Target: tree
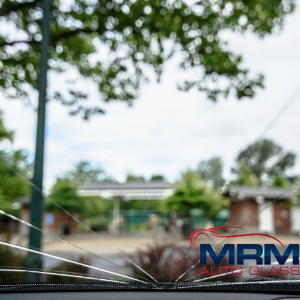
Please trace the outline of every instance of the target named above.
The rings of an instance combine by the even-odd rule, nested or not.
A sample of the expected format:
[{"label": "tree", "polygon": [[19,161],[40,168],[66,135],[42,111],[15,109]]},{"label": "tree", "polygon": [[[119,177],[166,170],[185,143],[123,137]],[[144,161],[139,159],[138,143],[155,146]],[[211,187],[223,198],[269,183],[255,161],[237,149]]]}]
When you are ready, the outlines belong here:
[{"label": "tree", "polygon": [[152,174],[150,181],[165,181],[166,180],[164,176],[159,174],[154,174],[153,176]]},{"label": "tree", "polygon": [[189,217],[190,210],[194,208],[201,209],[204,214],[207,215],[209,214],[213,216],[217,214],[224,206],[224,199],[214,190],[203,182],[200,178],[197,171],[188,170],[182,173],[180,180],[177,182],[174,194],[167,198],[165,202],[165,206],[167,210],[176,211],[180,213],[183,217]]},{"label": "tree", "polygon": [[207,181],[211,181],[212,182],[214,187],[217,188],[221,187],[224,185],[225,181],[223,177],[223,162],[221,157],[213,157],[210,159],[205,161],[205,160],[200,162],[198,168],[198,172],[201,179],[207,182]]},{"label": "tree", "polygon": [[135,175],[131,173],[128,173],[126,179],[127,183],[129,181],[134,181],[145,182],[145,178],[143,176]]},{"label": "tree", "polygon": [[[31,166],[28,161],[27,154],[24,150],[8,151],[0,150],[0,209],[6,213],[19,217],[20,210],[19,207],[14,207],[13,201],[20,197],[30,194],[30,185],[27,180],[29,180],[31,176]],[[13,140],[14,132],[7,129],[4,124],[2,113],[0,110],[0,143],[1,147],[5,143],[11,144]],[[6,235],[6,240],[9,241],[13,230],[12,225],[13,220],[9,217],[0,214],[0,231]],[[8,256],[9,251],[4,250]],[[22,178],[23,175],[26,179]]]},{"label": "tree", "polygon": [[4,142],[2,141],[7,140],[11,142],[12,142],[14,133],[13,131],[9,131],[5,126],[3,120],[3,115],[1,111],[0,112],[0,142]]},{"label": "tree", "polygon": [[[272,185],[272,183],[279,184],[279,178],[283,178],[288,179],[287,173],[295,164],[296,156],[293,152],[284,151],[282,147],[278,145],[273,141],[269,139],[263,139],[250,145],[245,149],[240,152],[236,160],[237,165],[233,170],[234,174],[236,172],[238,179],[232,183],[239,183],[245,185],[257,185],[262,183],[266,183]],[[246,180],[247,176],[252,177],[252,182]],[[281,181],[280,186],[284,183]]]},{"label": "tree", "polygon": [[[82,214],[86,213],[87,206],[84,198],[77,196],[77,188],[73,185],[71,183],[68,179],[62,178],[58,178],[56,182],[52,188],[49,197],[51,200],[48,199],[45,204],[47,211],[56,212],[62,212],[62,209],[59,206],[61,206],[62,208],[71,213],[75,213]],[[53,201],[54,201],[59,205],[58,207]]]},{"label": "tree", "polygon": [[[12,202],[18,198],[30,194],[30,184],[25,180],[30,179],[32,171],[31,165],[28,161],[27,154],[25,150],[7,151],[1,150],[0,153],[0,206],[1,210],[14,215],[18,215],[19,211],[12,208]],[[0,110],[0,144],[5,142],[11,143],[13,139],[14,132],[6,129],[3,122],[3,116]],[[23,178],[20,176],[25,176],[25,179]]]},{"label": "tree", "polygon": [[276,174],[273,181],[271,186],[274,187],[290,188],[291,187],[291,183],[285,178],[277,174]]},{"label": "tree", "polygon": [[[252,32],[261,37],[271,34],[273,29],[282,27],[286,15],[294,10],[294,0],[270,0],[264,3],[260,0],[246,1],[212,1],[204,0],[190,6],[181,1],[157,0],[153,1],[141,0],[75,0],[68,4],[63,1],[56,0],[51,2],[53,7],[50,25],[52,44],[49,48],[50,55],[49,66],[51,72],[73,74],[80,80],[94,83],[98,88],[101,100],[105,102],[117,100],[124,101],[130,104],[137,98],[140,84],[148,80],[147,70],[152,69],[159,80],[163,70],[163,63],[177,52],[182,52],[181,68],[198,70],[199,78],[179,84],[182,90],[197,89],[206,93],[209,98],[215,101],[221,96],[227,97],[231,91],[239,99],[246,97],[253,97],[257,88],[262,86],[262,75],[251,79],[246,68],[242,68],[242,57],[225,48],[226,42],[220,38],[220,32],[227,29],[238,32]],[[0,87],[6,97],[30,100],[31,91],[37,89],[39,46],[42,36],[40,23],[43,17],[42,0],[23,0],[17,1],[1,0],[0,14],[2,27],[7,29],[0,32]],[[77,87],[75,78],[70,88],[65,92],[52,88],[50,83],[48,91],[48,100],[55,100],[69,107],[71,115],[81,115],[85,120],[95,113],[105,113],[98,104],[85,101],[90,95]],[[99,47],[108,49],[109,56],[102,61],[95,58]],[[220,80],[227,84],[221,89],[217,84]]]},{"label": "tree", "polygon": [[251,168],[245,163],[237,163],[236,167],[233,171],[236,175],[236,179],[230,182],[231,185],[244,186],[253,186],[253,187],[257,186],[261,184],[261,179],[256,176]]},{"label": "tree", "polygon": [[81,161],[74,165],[75,166],[73,170],[67,172],[63,177],[69,180],[72,185],[79,187],[83,186],[84,184],[88,182],[107,181],[114,181],[114,180],[111,176],[107,175],[103,169],[98,167],[93,167],[90,162],[86,161]]},{"label": "tree", "polygon": [[73,170],[67,172],[62,176],[57,178],[56,182],[51,189],[51,194],[50,192],[49,198],[46,202],[46,210],[54,212],[62,211],[52,200],[53,200],[67,211],[72,213],[76,213],[84,215],[91,214],[97,214],[97,212],[101,211],[101,207],[99,205],[99,199],[80,197],[77,194],[77,190],[85,184],[89,182],[111,181],[115,180],[111,176],[107,175],[103,169],[98,167],[93,167],[89,162],[85,161],[81,161],[74,165]]}]

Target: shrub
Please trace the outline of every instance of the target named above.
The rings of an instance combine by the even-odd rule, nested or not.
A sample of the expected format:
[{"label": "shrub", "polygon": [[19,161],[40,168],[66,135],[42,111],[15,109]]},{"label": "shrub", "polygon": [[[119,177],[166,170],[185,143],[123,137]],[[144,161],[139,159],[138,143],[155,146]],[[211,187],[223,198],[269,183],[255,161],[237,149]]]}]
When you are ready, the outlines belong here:
[{"label": "shrub", "polygon": [[[200,278],[199,274],[204,266],[199,264],[199,249],[190,249],[185,257],[187,250],[180,248],[168,243],[157,243],[155,244],[148,244],[145,250],[138,249],[135,254],[129,256],[130,259],[153,277],[159,282],[166,282],[175,281],[185,272],[190,268],[192,268],[178,281],[184,281],[190,279]],[[138,268],[128,261],[125,267],[131,268],[134,273],[150,280],[152,280]],[[231,275],[226,275],[212,280],[221,281],[232,281],[237,279],[237,276]],[[208,258],[206,267],[210,271],[212,266],[213,273],[217,273],[219,269],[219,266],[215,266],[210,258]],[[224,258],[220,266],[227,266],[227,260]]]},{"label": "shrub", "polygon": [[[63,262],[46,271],[57,273],[71,274],[77,275],[88,276],[89,268],[87,267],[65,262]],[[46,275],[45,277],[45,281],[50,282],[76,282],[84,280],[84,279],[74,277],[64,276],[50,275]],[[81,255],[75,259],[71,259],[78,262],[85,264],[91,264],[91,258],[88,256]]]},{"label": "shrub", "polygon": [[[0,245],[0,265],[2,269],[18,269],[22,268],[23,256],[14,251],[13,251],[7,246]],[[24,280],[24,273],[22,272],[14,272],[0,271],[0,283],[12,283],[23,282]]]}]

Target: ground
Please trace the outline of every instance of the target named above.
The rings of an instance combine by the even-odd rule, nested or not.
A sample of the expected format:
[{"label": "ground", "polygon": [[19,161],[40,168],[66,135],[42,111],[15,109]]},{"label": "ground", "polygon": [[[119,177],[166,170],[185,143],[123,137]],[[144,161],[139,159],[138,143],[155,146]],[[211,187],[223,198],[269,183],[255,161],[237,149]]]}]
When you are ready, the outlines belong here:
[{"label": "ground", "polygon": [[[178,237],[162,234],[147,233],[114,235],[100,231],[97,236],[92,233],[79,233],[68,236],[61,236],[66,242],[60,241],[52,237],[45,235],[43,237],[43,252],[60,257],[77,261],[84,256],[89,257],[91,265],[115,272],[124,272],[117,265],[124,267],[126,263],[126,259],[120,252],[127,256],[134,253],[137,249],[145,247],[150,244],[170,242],[179,247],[188,250],[191,244],[189,240]],[[224,240],[220,238],[202,236],[197,238],[197,248],[202,243],[210,243],[214,247],[224,241],[224,243],[267,244],[275,244],[281,253],[285,250],[281,245],[271,238],[262,236],[258,236],[242,237]],[[291,236],[275,236],[286,246],[289,244],[300,244],[300,236]],[[44,257],[43,268],[46,270],[55,267],[60,261],[54,258]],[[26,240],[18,236],[14,236],[12,243],[26,247]],[[90,270],[89,275],[100,275],[98,270]],[[71,245],[73,244],[87,251],[82,250]],[[104,277],[105,273],[100,272]]]}]

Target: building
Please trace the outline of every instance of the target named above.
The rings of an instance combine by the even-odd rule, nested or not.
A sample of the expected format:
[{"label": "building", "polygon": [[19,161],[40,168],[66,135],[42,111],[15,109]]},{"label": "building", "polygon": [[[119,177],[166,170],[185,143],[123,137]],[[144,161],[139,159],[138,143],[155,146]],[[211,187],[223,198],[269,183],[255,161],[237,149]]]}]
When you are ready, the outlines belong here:
[{"label": "building", "polygon": [[[60,235],[62,234],[66,235],[71,233],[76,230],[77,226],[77,222],[65,212],[61,211],[62,212],[56,212],[52,213],[48,212],[44,213],[43,220],[43,229],[48,232]],[[25,221],[29,223],[30,221],[31,199],[31,195],[26,196],[22,197],[15,200],[15,203],[20,203],[21,207],[21,214],[20,219]],[[29,226],[23,223],[19,224],[18,232],[22,235],[28,235],[29,231]]]},{"label": "building", "polygon": [[[300,234],[300,206],[292,205],[296,193],[289,189],[277,188],[261,188],[241,186],[228,186],[222,195],[230,200],[230,212],[229,225],[242,227],[250,232],[258,232],[273,235]],[[120,215],[120,201],[143,200],[159,200],[169,196],[173,193],[174,185],[163,181],[130,181],[125,183],[111,182],[95,182],[86,184],[82,189],[78,190],[78,196],[85,197],[100,197],[114,202],[113,212],[112,231],[118,233],[122,217]],[[67,234],[75,231],[77,226],[76,221],[66,213],[62,212],[55,213],[44,213],[43,228],[47,231],[57,234]],[[21,218],[29,223],[30,213],[30,195],[16,200],[22,205]],[[29,229],[26,224],[20,224],[19,232],[24,235],[28,234]]]},{"label": "building", "polygon": [[258,188],[242,186],[228,186],[222,195],[229,198],[230,202],[230,225],[236,226],[240,226],[251,232],[256,232],[268,234],[282,235],[291,234],[296,234],[300,233],[300,206],[290,205],[296,195],[292,190],[280,188]]},{"label": "building", "polygon": [[125,183],[111,182],[94,182],[86,184],[82,189],[78,191],[78,196],[85,197],[99,197],[110,200],[114,201],[113,216],[113,222],[115,225],[115,232],[117,233],[119,229],[120,219],[120,201],[141,200],[159,200],[165,197],[170,196],[173,192],[174,185],[164,181],[130,181]]}]

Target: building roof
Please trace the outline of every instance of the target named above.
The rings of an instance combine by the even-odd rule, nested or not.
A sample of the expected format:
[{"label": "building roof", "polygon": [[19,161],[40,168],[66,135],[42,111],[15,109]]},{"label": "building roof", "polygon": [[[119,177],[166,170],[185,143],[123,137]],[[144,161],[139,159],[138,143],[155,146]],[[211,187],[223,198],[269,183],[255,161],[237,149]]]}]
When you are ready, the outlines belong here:
[{"label": "building roof", "polygon": [[277,188],[278,187],[270,188],[251,187],[243,186],[228,186],[223,193],[223,195],[228,197],[232,199],[233,200],[240,200],[253,199],[257,200],[260,196],[267,200],[271,200],[280,199],[284,200],[289,199],[297,195],[297,194],[293,189]]},{"label": "building roof", "polygon": [[78,191],[78,196],[96,196],[109,199],[120,197],[126,200],[158,200],[165,196],[171,195],[174,187],[174,185],[170,183],[163,181],[156,180],[158,181],[130,181],[125,183],[111,182],[94,182],[86,184],[82,189]]},{"label": "building roof", "polygon": [[130,190],[131,189],[166,189],[173,188],[174,185],[164,181],[156,180],[158,181],[129,181],[124,183],[112,182],[94,182],[88,183],[84,186],[82,190],[93,190],[95,189],[100,190],[115,189],[113,190],[120,189],[124,190],[126,189]]}]

